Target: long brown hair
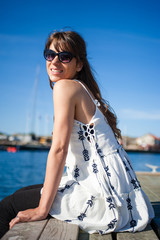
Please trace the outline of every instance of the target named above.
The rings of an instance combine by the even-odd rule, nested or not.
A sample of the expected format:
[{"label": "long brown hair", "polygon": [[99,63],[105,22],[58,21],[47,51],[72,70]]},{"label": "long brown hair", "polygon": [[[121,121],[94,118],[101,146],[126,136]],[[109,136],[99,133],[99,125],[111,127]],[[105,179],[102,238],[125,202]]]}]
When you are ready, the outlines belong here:
[{"label": "long brown hair", "polygon": [[[85,83],[91,91],[95,97],[100,103],[101,104],[100,108],[117,138],[121,138],[121,133],[120,129],[117,128],[117,118],[113,110],[110,106],[109,103],[102,98],[100,90],[93,74],[91,70],[91,68],[87,59],[86,45],[85,42],[81,36],[77,33],[73,31],[59,31],[61,32],[56,31],[56,32],[51,33],[48,38],[45,45],[45,49],[48,49],[50,46],[52,42],[56,51],[67,51],[71,52],[75,56],[77,60],[82,62],[83,64],[82,70],[77,74],[76,79],[77,79]],[[53,88],[53,83],[49,78],[51,88]]]}]

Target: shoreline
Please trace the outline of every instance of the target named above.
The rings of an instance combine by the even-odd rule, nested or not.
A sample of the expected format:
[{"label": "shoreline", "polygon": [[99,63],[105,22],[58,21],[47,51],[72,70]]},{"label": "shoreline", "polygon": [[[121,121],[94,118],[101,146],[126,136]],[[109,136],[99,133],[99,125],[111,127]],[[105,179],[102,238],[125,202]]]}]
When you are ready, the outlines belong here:
[{"label": "shoreline", "polygon": [[141,175],[145,176],[143,175],[154,176],[160,176],[160,172],[156,171],[158,172],[151,172],[153,171],[149,172],[143,171],[145,172],[141,171],[135,171],[136,175]]},{"label": "shoreline", "polygon": [[[33,151],[37,150],[44,151],[49,151],[50,149],[51,144],[50,146],[50,144],[46,145],[37,143],[35,143],[19,144],[14,142],[12,143],[0,144],[0,151],[8,151],[9,148],[12,152],[13,147],[16,153],[16,151],[26,150],[33,150]],[[156,154],[160,154],[160,150],[156,150],[148,149],[150,150],[136,149],[130,149],[124,148],[126,152],[131,153],[141,153],[152,154],[152,153]]]},{"label": "shoreline", "polygon": [[146,154],[153,153],[160,154],[160,150],[148,150],[134,149],[125,149],[126,152],[135,153],[133,152],[138,153],[148,153]]}]

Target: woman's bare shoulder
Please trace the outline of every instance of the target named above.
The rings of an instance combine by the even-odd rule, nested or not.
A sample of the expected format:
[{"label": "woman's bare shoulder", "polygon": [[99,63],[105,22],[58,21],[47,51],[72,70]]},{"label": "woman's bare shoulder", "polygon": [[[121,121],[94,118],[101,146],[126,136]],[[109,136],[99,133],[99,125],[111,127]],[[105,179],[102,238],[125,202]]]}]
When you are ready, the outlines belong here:
[{"label": "woman's bare shoulder", "polygon": [[73,95],[78,94],[81,90],[82,89],[80,84],[79,84],[75,81],[71,79],[62,79],[58,81],[54,84],[53,92],[56,93],[54,92],[59,92],[63,93],[62,92],[66,94],[70,94]]}]

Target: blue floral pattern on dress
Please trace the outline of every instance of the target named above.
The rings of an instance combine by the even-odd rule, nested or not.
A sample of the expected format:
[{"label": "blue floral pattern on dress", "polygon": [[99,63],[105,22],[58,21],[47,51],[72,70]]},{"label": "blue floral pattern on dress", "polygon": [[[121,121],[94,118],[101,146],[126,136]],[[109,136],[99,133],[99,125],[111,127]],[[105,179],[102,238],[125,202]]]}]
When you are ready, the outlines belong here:
[{"label": "blue floral pattern on dress", "polygon": [[111,173],[109,171],[109,166],[106,166],[104,159],[105,156],[99,146],[97,142],[95,145],[97,153],[99,156],[102,162],[103,167],[106,173],[107,179],[108,179],[109,187],[109,191],[112,196],[112,191],[114,190],[114,186],[112,185],[110,180],[111,176]]},{"label": "blue floral pattern on dress", "polygon": [[132,215],[133,206],[131,204],[131,199],[129,198],[129,194],[127,198],[128,199],[126,199],[128,211],[130,212],[131,221],[130,222],[130,227],[132,227],[134,232],[134,227],[137,225],[136,219],[135,221],[133,218],[133,213]]},{"label": "blue floral pattern on dress", "polygon": [[60,188],[56,191],[63,193],[66,189],[70,189],[74,184],[79,184],[79,183],[75,181],[76,182],[72,182],[70,185],[68,184],[65,185],[64,188]]},{"label": "blue floral pattern on dress", "polygon": [[99,148],[98,143],[95,144],[96,150],[101,159],[104,161],[104,155],[102,154],[102,150]]},{"label": "blue floral pattern on dress", "polygon": [[[106,177],[108,180],[109,187],[108,189],[109,191],[111,196],[107,198],[106,199],[106,200],[109,204],[109,210],[113,212],[113,217],[114,215],[113,221],[112,219],[108,225],[108,228],[104,231],[106,232],[110,229],[116,228],[115,227],[115,226],[117,222],[116,214],[115,211],[116,205],[115,205],[112,191],[114,191],[114,187],[111,183],[110,178],[111,178],[111,174],[109,170],[109,166],[106,166],[104,159],[105,156],[99,146],[97,142],[95,145],[97,153],[98,154],[100,158],[104,169],[106,173]],[[105,232],[100,230],[98,232],[101,234]]]},{"label": "blue floral pattern on dress", "polygon": [[[123,161],[123,163],[125,167],[125,169],[128,174],[130,178],[130,181],[133,186],[134,189],[137,189],[141,187],[139,182],[137,178],[136,179],[136,175],[135,175],[132,167],[129,160],[125,157]],[[134,177],[131,175],[134,174]]]},{"label": "blue floral pattern on dress", "polygon": [[108,225],[108,229],[106,230],[110,229],[113,229],[114,228],[117,221],[116,217],[115,219],[112,220]]},{"label": "blue floral pattern on dress", "polygon": [[92,165],[93,169],[93,173],[98,173],[97,164],[93,163]]},{"label": "blue floral pattern on dress", "polygon": [[110,210],[114,208],[115,208],[115,203],[114,205],[113,201],[111,197],[109,197],[105,200],[109,203],[109,208]]},{"label": "blue floral pattern on dress", "polygon": [[93,200],[96,198],[93,196],[90,197],[92,198],[88,200],[86,204],[88,205],[83,213],[82,213],[77,217],[80,221],[84,221],[82,220],[88,215],[86,215],[88,208],[93,206]]},{"label": "blue floral pattern on dress", "polygon": [[79,174],[79,170],[80,170],[77,166],[76,164],[76,167],[74,171],[75,172],[74,176],[76,180],[77,180],[77,179],[80,175]]},{"label": "blue floral pattern on dress", "polygon": [[106,197],[106,201],[110,204],[108,206],[111,211],[113,212],[114,217],[115,218],[111,221],[110,222],[108,225],[108,229],[104,230],[107,231],[110,229],[113,229],[114,228],[117,221],[115,211],[116,206],[115,205],[113,201],[113,198],[112,197],[108,197],[107,199]]},{"label": "blue floral pattern on dress", "polygon": [[88,150],[85,148],[84,142],[85,138],[84,133],[82,129],[81,125],[79,125],[80,129],[80,131],[78,131],[79,137],[78,139],[82,142],[83,149],[82,153],[85,161],[89,161],[90,159]]}]

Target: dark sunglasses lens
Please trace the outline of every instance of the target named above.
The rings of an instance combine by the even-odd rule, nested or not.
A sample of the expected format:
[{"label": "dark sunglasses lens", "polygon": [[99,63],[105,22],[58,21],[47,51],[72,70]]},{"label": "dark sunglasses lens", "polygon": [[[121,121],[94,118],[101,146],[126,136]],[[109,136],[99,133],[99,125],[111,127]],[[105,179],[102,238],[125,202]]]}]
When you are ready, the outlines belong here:
[{"label": "dark sunglasses lens", "polygon": [[47,61],[52,61],[54,58],[56,54],[52,51],[48,50],[47,49],[44,53],[44,56]]},{"label": "dark sunglasses lens", "polygon": [[72,54],[71,53],[67,53],[66,51],[66,53],[64,52],[60,53],[59,54],[59,60],[64,63],[67,63],[71,61],[72,59]]}]

